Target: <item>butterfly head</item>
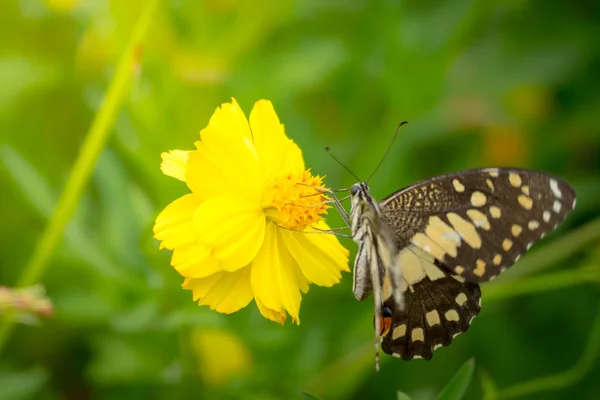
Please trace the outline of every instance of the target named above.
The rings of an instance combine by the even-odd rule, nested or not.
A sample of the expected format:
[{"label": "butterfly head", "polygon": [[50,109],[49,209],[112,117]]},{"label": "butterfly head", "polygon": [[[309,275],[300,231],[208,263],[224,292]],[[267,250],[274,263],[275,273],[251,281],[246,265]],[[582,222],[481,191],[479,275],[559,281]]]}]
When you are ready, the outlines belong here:
[{"label": "butterfly head", "polygon": [[361,212],[365,212],[368,208],[375,210],[377,209],[376,202],[371,196],[369,186],[367,182],[358,182],[353,185],[350,189],[351,204],[352,204],[351,208],[359,207]]},{"label": "butterfly head", "polygon": [[378,219],[379,211],[377,203],[370,194],[368,184],[365,182],[357,182],[350,189],[351,204],[350,213],[350,222],[351,220],[353,234],[355,241],[361,239],[362,235],[357,236],[361,231],[364,219],[368,219],[373,223]]},{"label": "butterfly head", "polygon": [[358,182],[353,185],[350,189],[350,193],[353,198],[356,196],[360,195],[362,193],[367,193],[369,192],[369,188],[368,183],[364,182]]}]

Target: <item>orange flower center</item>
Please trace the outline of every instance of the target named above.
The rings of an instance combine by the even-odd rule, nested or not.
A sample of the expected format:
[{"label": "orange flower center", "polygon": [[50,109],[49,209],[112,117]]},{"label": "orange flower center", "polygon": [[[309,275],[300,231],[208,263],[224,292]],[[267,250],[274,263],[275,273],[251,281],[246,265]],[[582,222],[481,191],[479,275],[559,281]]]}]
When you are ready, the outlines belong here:
[{"label": "orange flower center", "polygon": [[267,200],[264,204],[265,212],[268,218],[280,226],[289,229],[297,231],[302,231],[314,224],[323,220],[322,213],[323,215],[330,206],[325,203],[331,199],[318,191],[325,188],[322,181],[323,178],[319,176],[313,176],[308,169],[299,174],[288,174],[276,179],[272,189],[267,195]]}]

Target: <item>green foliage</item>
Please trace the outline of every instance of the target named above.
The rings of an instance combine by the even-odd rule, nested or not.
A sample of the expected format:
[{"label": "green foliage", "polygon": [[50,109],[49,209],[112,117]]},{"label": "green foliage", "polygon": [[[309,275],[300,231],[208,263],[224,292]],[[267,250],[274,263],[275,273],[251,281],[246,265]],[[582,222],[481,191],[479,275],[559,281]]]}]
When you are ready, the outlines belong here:
[{"label": "green foliage", "polygon": [[398,390],[396,399],[399,400],[411,400],[411,397],[405,393],[399,391]]},{"label": "green foliage", "polygon": [[322,400],[321,398],[317,396],[312,394],[305,391],[302,391],[301,393],[304,399],[309,400]]},{"label": "green foliage", "polygon": [[[0,118],[4,124],[0,138],[0,286],[42,282],[54,306],[54,315],[35,327],[0,323],[0,398],[324,398],[393,398],[432,399],[461,388],[465,399],[524,399],[599,398],[600,306],[598,302],[600,222],[600,142],[599,9],[594,1],[556,2],[425,1],[283,2],[250,1],[158,2],[135,1],[25,0],[3,6],[0,60]],[[352,295],[350,274],[335,288],[313,287],[303,299],[300,326],[278,326],[262,318],[252,303],[238,314],[222,315],[196,305],[152,237],[153,219],[167,204],[187,191],[186,186],[161,174],[159,153],[172,149],[190,149],[216,107],[234,95],[247,113],[256,99],[270,98],[289,134],[301,147],[306,161],[332,188],[348,187],[355,180],[322,151],[326,145],[361,178],[369,175],[386,149],[399,121],[409,120],[385,163],[369,183],[378,199],[418,179],[458,169],[497,165],[541,169],[563,176],[577,188],[578,206],[558,232],[545,239],[498,280],[482,286],[483,309],[469,330],[429,361],[404,362],[382,354],[382,371],[375,373],[371,300],[359,304]],[[202,372],[207,362],[191,343],[196,333],[211,329],[235,337],[251,356],[248,368],[222,382],[210,382]],[[475,369],[471,357],[476,359],[480,385],[467,385]],[[341,220],[332,213],[330,225],[341,226]],[[343,242],[354,254],[355,244]]]},{"label": "green foliage", "polygon": [[444,388],[436,399],[440,400],[458,400],[462,399],[472,379],[475,368],[475,360],[470,359],[458,370],[456,374]]}]

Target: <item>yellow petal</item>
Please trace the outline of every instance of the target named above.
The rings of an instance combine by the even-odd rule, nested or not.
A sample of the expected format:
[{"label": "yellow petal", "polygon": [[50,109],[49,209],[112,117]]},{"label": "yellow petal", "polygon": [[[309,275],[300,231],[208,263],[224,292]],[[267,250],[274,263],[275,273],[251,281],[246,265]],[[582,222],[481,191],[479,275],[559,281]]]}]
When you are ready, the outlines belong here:
[{"label": "yellow petal", "polygon": [[[295,278],[299,288],[302,292],[303,293],[307,293],[309,289],[310,282],[304,275],[298,265],[297,262],[294,262],[295,267],[294,270],[295,274]],[[285,238],[281,238],[281,243],[287,244],[287,239]],[[279,234],[281,235],[282,231],[280,230]],[[286,250],[289,252],[288,248]]]},{"label": "yellow petal", "polygon": [[204,141],[214,139],[213,135],[218,135],[223,134],[229,136],[234,136],[238,139],[246,138],[251,139],[252,137],[248,121],[243,111],[238,104],[236,100],[233,97],[231,103],[223,103],[220,107],[216,109],[209,121],[207,128],[214,128],[201,131],[200,137]]},{"label": "yellow petal", "polygon": [[279,229],[274,223],[269,223],[265,233],[265,239],[263,244],[252,264],[251,282],[255,298],[259,299],[263,306],[272,310],[278,310],[285,309],[296,322],[298,318],[301,299],[300,288],[296,278],[296,270],[298,266],[285,247],[278,233]]},{"label": "yellow petal", "polygon": [[170,176],[185,182],[185,173],[189,155],[189,151],[176,150],[172,150],[167,153],[162,153],[161,155],[162,161],[161,166],[161,170],[165,175]]},{"label": "yellow petal", "polygon": [[281,170],[281,166],[286,155],[284,151],[289,140],[285,135],[284,128],[277,116],[270,101],[266,100],[261,100],[256,102],[250,116],[250,125],[252,132],[254,145],[256,149],[261,167],[271,176]]},{"label": "yellow petal", "polygon": [[200,204],[200,199],[193,194],[187,194],[176,200],[170,204],[161,212],[157,218],[153,229],[155,238],[161,242],[161,248],[173,249],[177,247],[193,243],[197,240],[197,235],[193,225],[193,216]]},{"label": "yellow petal", "polygon": [[197,143],[198,149],[190,153],[185,176],[189,188],[194,192],[205,198],[222,195],[230,195],[244,198],[254,201],[259,201],[264,187],[263,179],[259,172],[258,161],[253,152],[252,144],[245,138],[241,139],[236,135],[223,133],[206,140]]},{"label": "yellow petal", "polygon": [[302,154],[298,146],[286,136],[284,128],[275,112],[271,102],[267,100],[261,100],[256,102],[250,116],[250,125],[253,137],[253,142],[257,152],[262,170],[269,177],[279,174],[283,171],[286,173],[299,173],[305,169]]},{"label": "yellow petal", "polygon": [[211,254],[211,248],[203,244],[196,243],[190,245],[179,247],[174,249],[171,261],[171,265],[183,276],[187,278],[204,278],[217,272],[221,271],[220,264]]},{"label": "yellow petal", "polygon": [[222,263],[221,268],[228,271],[233,271],[249,264],[255,257],[264,240],[265,224],[265,216],[260,206],[245,200],[228,197],[216,197],[203,202],[197,209],[194,219],[194,225],[200,242],[212,247],[212,255]]},{"label": "yellow petal", "polygon": [[256,304],[261,314],[266,318],[279,324],[283,325],[286,319],[287,315],[283,309],[278,310],[278,311],[270,309],[260,302],[259,298],[255,298]]},{"label": "yellow petal", "polygon": [[[290,236],[286,243],[289,250],[292,255],[297,262],[305,277],[310,281],[320,286],[324,286],[328,287],[339,282],[341,275],[340,271],[349,271],[348,264],[348,260],[349,252],[339,242],[335,236],[326,234],[310,234],[299,232],[291,232]],[[327,224],[321,223],[319,229],[328,229]]]},{"label": "yellow petal", "polygon": [[213,310],[227,314],[235,312],[248,305],[253,297],[252,289],[250,283],[250,267],[246,267],[233,272],[228,272],[224,271],[218,272],[205,278],[196,279],[186,278],[182,286],[185,289],[192,290],[194,301],[198,301],[198,305],[207,305]]},{"label": "yellow petal", "polygon": [[305,170],[305,166],[301,150],[296,143],[289,139],[288,140],[285,146],[285,156],[283,159],[283,163],[280,168],[285,171],[289,171],[295,173],[299,173]]}]

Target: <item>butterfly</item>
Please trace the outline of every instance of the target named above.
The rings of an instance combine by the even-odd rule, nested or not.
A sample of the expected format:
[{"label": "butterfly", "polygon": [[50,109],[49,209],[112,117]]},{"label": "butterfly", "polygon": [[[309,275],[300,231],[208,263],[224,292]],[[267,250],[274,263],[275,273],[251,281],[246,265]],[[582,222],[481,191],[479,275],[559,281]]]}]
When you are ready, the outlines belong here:
[{"label": "butterfly", "polygon": [[473,318],[481,311],[481,294],[479,283],[491,280],[517,261],[531,246],[556,227],[575,206],[576,198],[573,188],[566,181],[547,173],[521,169],[487,168],[451,173],[422,181],[392,194],[378,202],[373,197],[366,182],[355,183],[350,190],[351,208],[348,214],[343,215],[351,229],[351,237],[359,245],[353,272],[353,293],[361,301],[373,293],[375,304],[376,366],[379,369],[378,346],[386,353],[404,360],[431,359],[435,350],[450,344],[457,335],[468,330]]}]

